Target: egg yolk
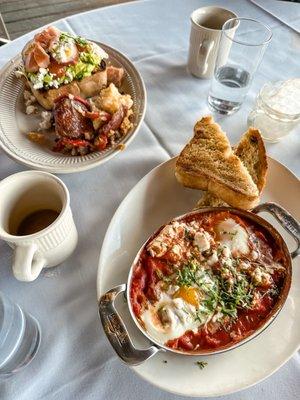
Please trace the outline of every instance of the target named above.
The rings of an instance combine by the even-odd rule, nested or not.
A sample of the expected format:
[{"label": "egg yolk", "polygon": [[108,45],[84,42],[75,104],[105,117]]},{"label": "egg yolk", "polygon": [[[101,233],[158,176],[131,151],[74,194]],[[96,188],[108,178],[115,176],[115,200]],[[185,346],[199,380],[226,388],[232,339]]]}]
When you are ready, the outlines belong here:
[{"label": "egg yolk", "polygon": [[196,307],[199,305],[199,299],[198,292],[196,288],[190,287],[182,286],[175,292],[174,297],[174,298],[178,298],[179,297],[183,299],[186,302]]}]

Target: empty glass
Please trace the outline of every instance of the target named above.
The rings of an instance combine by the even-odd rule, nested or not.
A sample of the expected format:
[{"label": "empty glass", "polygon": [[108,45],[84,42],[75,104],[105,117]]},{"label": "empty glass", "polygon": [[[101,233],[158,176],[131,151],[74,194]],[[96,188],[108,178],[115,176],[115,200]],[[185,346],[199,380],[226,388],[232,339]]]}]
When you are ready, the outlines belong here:
[{"label": "empty glass", "polygon": [[0,291],[0,376],[8,376],[17,371],[29,363],[35,355],[39,347],[40,341],[40,328],[37,320],[27,313],[22,310],[18,305],[13,303],[5,296]]},{"label": "empty glass", "polygon": [[272,37],[272,33],[269,27],[262,23],[253,19],[245,18],[232,18],[223,25],[221,38],[213,77],[208,97],[208,104],[211,109],[220,113],[230,115],[239,109],[250,87],[255,72]]}]

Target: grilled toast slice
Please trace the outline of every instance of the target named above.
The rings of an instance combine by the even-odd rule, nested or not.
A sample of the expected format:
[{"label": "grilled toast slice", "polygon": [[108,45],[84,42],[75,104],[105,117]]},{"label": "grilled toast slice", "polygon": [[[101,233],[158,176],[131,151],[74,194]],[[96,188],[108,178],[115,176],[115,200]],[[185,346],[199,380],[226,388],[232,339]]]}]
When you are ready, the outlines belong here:
[{"label": "grilled toast slice", "polygon": [[[250,174],[260,193],[261,193],[266,183],[267,168],[268,169],[266,152],[263,140],[258,130],[250,127],[248,131],[244,134],[238,144],[235,148],[234,152],[240,159]],[[197,209],[203,207],[210,207],[227,206],[229,205],[210,192],[205,192],[198,202],[195,208]]]},{"label": "grilled toast slice", "polygon": [[207,190],[232,206],[247,209],[253,208],[259,202],[259,192],[248,171],[239,158],[233,152],[226,134],[222,131],[219,125],[214,122],[212,116],[206,116],[196,123],[194,130],[194,136],[181,152],[176,163],[175,174],[178,181],[182,184],[187,187],[203,190]]},{"label": "grilled toast slice", "polygon": [[251,176],[258,189],[259,193],[261,193],[266,183],[267,170],[268,168],[266,152],[263,140],[258,129],[250,127],[249,129],[242,137],[234,151],[239,158],[247,169]]}]

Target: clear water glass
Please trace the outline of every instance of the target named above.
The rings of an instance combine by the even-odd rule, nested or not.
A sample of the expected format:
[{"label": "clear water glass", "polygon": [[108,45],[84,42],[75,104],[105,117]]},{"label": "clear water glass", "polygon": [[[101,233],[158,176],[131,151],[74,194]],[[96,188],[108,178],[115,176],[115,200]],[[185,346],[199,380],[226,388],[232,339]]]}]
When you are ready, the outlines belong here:
[{"label": "clear water glass", "polygon": [[16,372],[29,363],[34,357],[39,347],[41,334],[39,324],[35,318],[21,309],[19,305],[15,304],[8,299],[4,294],[0,292],[0,377],[9,376],[13,373]]},{"label": "clear water glass", "polygon": [[215,68],[208,97],[208,104],[211,110],[227,115],[234,113],[240,108],[246,96],[251,84],[254,74],[262,59],[264,53],[272,37],[271,29],[266,25],[253,19],[245,18],[232,18],[223,25],[222,31]]}]

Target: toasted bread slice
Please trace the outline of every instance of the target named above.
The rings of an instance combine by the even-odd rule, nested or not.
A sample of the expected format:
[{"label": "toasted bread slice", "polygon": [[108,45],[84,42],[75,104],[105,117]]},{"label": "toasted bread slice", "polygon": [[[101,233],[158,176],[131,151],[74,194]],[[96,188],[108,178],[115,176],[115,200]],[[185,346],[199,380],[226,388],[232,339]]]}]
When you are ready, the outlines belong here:
[{"label": "toasted bread slice", "polygon": [[[258,130],[250,127],[248,131],[243,135],[234,152],[240,159],[250,174],[260,193],[261,193],[266,183],[266,178],[268,166],[266,152],[263,140]],[[216,196],[209,192],[205,192],[198,202],[195,208],[197,209],[203,207],[208,207],[229,206]]]},{"label": "toasted bread slice", "polygon": [[251,176],[258,189],[259,193],[261,193],[265,186],[268,166],[266,152],[263,140],[258,129],[250,127],[248,131],[243,135],[234,151],[234,152],[240,159],[244,165],[247,169]]},{"label": "toasted bread slice", "polygon": [[233,152],[227,137],[218,124],[214,123],[212,116],[206,116],[196,123],[194,130],[194,136],[182,151],[177,159],[175,173],[177,180],[185,186],[192,188],[203,190],[207,190],[233,206],[246,209],[251,209],[258,203],[259,197],[259,192],[248,171],[241,161]]}]

